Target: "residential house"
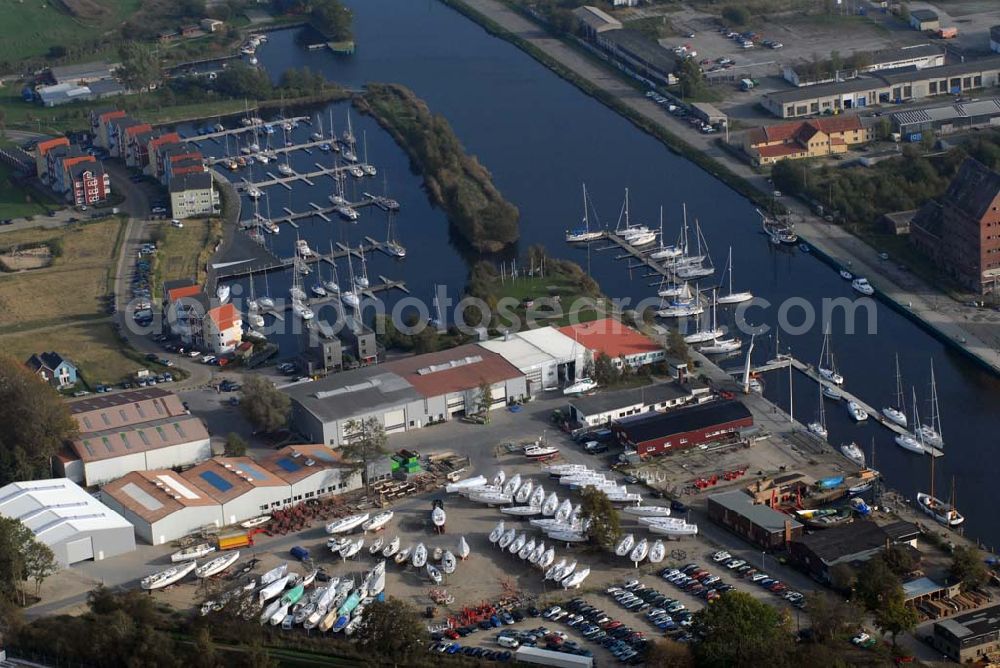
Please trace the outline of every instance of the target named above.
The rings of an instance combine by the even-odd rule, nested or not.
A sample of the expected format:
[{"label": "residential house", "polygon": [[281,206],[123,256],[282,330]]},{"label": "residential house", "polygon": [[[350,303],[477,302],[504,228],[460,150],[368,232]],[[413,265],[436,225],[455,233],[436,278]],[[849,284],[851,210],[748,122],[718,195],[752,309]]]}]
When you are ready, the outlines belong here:
[{"label": "residential house", "polygon": [[217,354],[231,353],[242,340],[242,318],[239,310],[232,303],[226,303],[208,310],[203,321],[202,334],[205,346]]},{"label": "residential house", "polygon": [[100,162],[95,161],[76,164],[69,168],[70,180],[72,185],[71,189],[67,192],[67,196],[73,204],[77,206],[86,205],[90,206],[107,200],[111,192],[111,186],[110,177]]},{"label": "residential house", "polygon": [[216,211],[219,202],[218,195],[213,186],[211,174],[204,171],[179,175],[171,180],[169,185],[171,208],[173,218],[180,219],[202,215],[209,215]]},{"label": "residential house", "polygon": [[224,26],[223,21],[215,19],[208,18],[201,20],[200,25],[203,30],[210,33],[219,32]]},{"label": "residential house", "polygon": [[126,116],[126,112],[122,110],[112,109],[104,109],[91,111],[91,129],[95,145],[109,150],[111,143],[111,137],[109,133],[110,125],[113,120],[122,118]]},{"label": "residential house", "polygon": [[855,116],[848,117],[822,118],[794,123],[784,123],[751,129],[743,135],[743,149],[757,165],[769,165],[785,159],[811,158],[846,153],[851,145],[859,145],[871,141],[874,132],[862,123],[861,119]]},{"label": "residential house", "polygon": [[28,368],[43,380],[59,390],[74,386],[78,380],[78,371],[74,364],[58,353],[49,351],[33,354],[25,363]]},{"label": "residential house", "polygon": [[176,132],[169,132],[156,134],[148,139],[146,150],[146,160],[143,170],[145,174],[159,177],[162,162],[159,155],[160,150],[168,146],[180,146],[180,135]]},{"label": "residential house", "polygon": [[189,279],[179,279],[164,282],[161,294],[163,298],[162,311],[164,315],[164,328],[187,344],[196,344],[202,340],[202,322],[205,314],[209,308],[209,301],[201,287]]},{"label": "residential house", "polygon": [[72,178],[69,170],[75,165],[86,163],[97,164],[95,157],[86,153],[77,145],[72,145],[68,147],[58,147],[47,152],[47,173],[49,186],[57,193],[64,194],[72,190]]},{"label": "residential house", "polygon": [[966,158],[941,199],[927,202],[912,219],[910,225],[910,237],[915,246],[927,255],[943,271],[955,279],[964,288],[980,294],[996,293],[1000,279],[1000,175],[972,158]]},{"label": "residential house", "polygon": [[37,144],[35,149],[36,169],[37,176],[44,181],[47,181],[48,167],[46,157],[48,152],[59,147],[70,147],[69,139],[65,137],[57,137],[55,138],[41,141]]}]

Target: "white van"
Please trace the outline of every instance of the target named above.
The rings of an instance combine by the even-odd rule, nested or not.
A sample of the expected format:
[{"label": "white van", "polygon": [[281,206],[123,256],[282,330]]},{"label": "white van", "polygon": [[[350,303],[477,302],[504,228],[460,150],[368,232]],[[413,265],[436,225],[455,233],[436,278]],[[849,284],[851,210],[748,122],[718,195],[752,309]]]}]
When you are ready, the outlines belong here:
[{"label": "white van", "polygon": [[497,641],[500,646],[505,648],[514,649],[518,648],[520,644],[518,640],[512,637],[508,636],[500,636]]}]

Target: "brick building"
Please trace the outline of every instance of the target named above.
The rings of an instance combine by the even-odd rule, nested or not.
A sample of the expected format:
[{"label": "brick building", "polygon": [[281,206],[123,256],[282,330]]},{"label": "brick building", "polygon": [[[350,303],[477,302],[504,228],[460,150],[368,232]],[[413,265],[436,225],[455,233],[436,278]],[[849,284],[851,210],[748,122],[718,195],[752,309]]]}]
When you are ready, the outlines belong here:
[{"label": "brick building", "polygon": [[753,418],[749,410],[739,401],[715,401],[662,413],[646,413],[618,420],[613,423],[612,428],[619,442],[636,450],[639,456],[658,455],[732,438],[742,430],[753,426]]},{"label": "brick building", "polygon": [[872,139],[872,131],[864,126],[857,116],[815,119],[796,123],[784,123],[752,129],[745,133],[743,139],[743,150],[759,165],[772,164],[781,160],[819,157],[847,152],[850,146],[866,143]]},{"label": "brick building", "polygon": [[951,276],[965,288],[983,294],[995,292],[1000,275],[1000,175],[972,158],[967,158],[941,198],[930,201],[921,208],[910,223],[910,237],[914,245],[932,259],[939,268]]}]

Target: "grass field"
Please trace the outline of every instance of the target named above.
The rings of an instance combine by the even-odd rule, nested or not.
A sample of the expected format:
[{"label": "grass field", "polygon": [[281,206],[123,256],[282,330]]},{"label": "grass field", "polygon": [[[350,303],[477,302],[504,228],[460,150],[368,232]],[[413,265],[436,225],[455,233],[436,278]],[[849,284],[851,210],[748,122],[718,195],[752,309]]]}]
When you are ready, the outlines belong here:
[{"label": "grass field", "polygon": [[220,239],[222,234],[221,219],[190,219],[184,221],[184,227],[180,230],[165,223],[159,230],[158,248],[153,267],[153,284],[154,294],[159,295],[159,287],[165,281],[186,278],[199,282],[204,278],[207,260],[216,241]]},{"label": "grass field", "polygon": [[141,0],[92,0],[73,4],[79,7],[80,17],[73,17],[60,3],[38,0],[0,0],[0,61],[15,62],[22,59],[45,55],[53,45],[68,47],[83,46],[96,43],[107,31],[115,29],[141,5]]},{"label": "grass field", "polygon": [[146,368],[146,364],[126,354],[126,345],[118,337],[108,322],[99,322],[48,329],[42,332],[30,332],[0,336],[0,347],[7,353],[20,360],[26,359],[33,353],[41,351],[57,351],[71,359],[78,367],[89,385],[118,382],[127,376],[133,376],[138,369]]},{"label": "grass field", "polygon": [[44,269],[11,274],[0,274],[0,333],[26,330],[76,319],[95,318],[103,315],[102,299],[108,292],[108,273],[115,260],[115,242],[123,225],[118,217],[92,223],[72,225],[58,230],[23,230],[0,235],[0,247],[41,241],[60,240],[62,255],[55,258],[52,265]]},{"label": "grass field", "polygon": [[44,214],[49,207],[39,204],[29,192],[10,182],[9,178],[12,172],[9,167],[0,164],[0,219],[18,218],[30,215]]},{"label": "grass field", "polygon": [[[513,298],[521,302],[528,298],[536,301],[530,312],[534,319],[545,324],[556,326],[569,325],[570,315],[575,300],[586,297],[581,292],[578,284],[568,277],[558,275],[542,277],[524,277],[506,281],[496,288],[495,295],[498,301],[503,298]],[[588,322],[604,315],[589,306],[585,308],[578,308],[574,318],[578,322]],[[515,313],[523,319],[526,315],[524,305],[515,309]],[[559,297],[558,302],[554,301],[553,297]]]}]

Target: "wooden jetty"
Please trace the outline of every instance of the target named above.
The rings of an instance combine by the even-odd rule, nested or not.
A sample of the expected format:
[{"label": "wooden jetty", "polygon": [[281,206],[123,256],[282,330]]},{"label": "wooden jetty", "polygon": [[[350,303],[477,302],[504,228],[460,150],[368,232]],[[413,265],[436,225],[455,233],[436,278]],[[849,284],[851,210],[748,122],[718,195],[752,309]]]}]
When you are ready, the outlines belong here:
[{"label": "wooden jetty", "polygon": [[285,123],[300,122],[310,123],[311,119],[306,116],[299,116],[297,117],[283,118],[265,123],[260,123],[214,132],[182,138],[184,142],[193,143],[197,143],[204,140],[213,140],[230,135],[237,135],[242,133],[258,131],[265,125],[269,125],[273,126]]},{"label": "wooden jetty", "polygon": [[281,185],[291,191],[290,183],[298,181],[304,182],[311,186],[315,184],[311,180],[325,175],[335,179],[341,175],[349,172],[352,166],[362,166],[359,162],[351,165],[333,167],[323,167],[316,162],[317,169],[309,172],[300,172],[287,176],[278,176],[271,172],[267,172],[269,179],[254,182],[242,181],[239,187],[244,191],[251,187],[262,188],[277,185]]},{"label": "wooden jetty", "polygon": [[[384,242],[365,235],[363,242],[357,247],[349,247],[340,242],[336,242],[334,251],[330,253],[321,253],[313,252],[308,258],[276,258],[265,266],[244,264],[234,265],[220,269],[217,275],[217,280],[230,280],[249,276],[251,272],[260,273],[290,269],[295,269],[296,264],[304,264],[308,265],[323,262],[331,266],[335,264],[335,260],[344,258],[350,255],[360,260],[365,253],[382,252],[391,256]],[[387,282],[396,283],[405,287],[403,282]]]},{"label": "wooden jetty", "polygon": [[[872,406],[853,393],[845,389],[841,386],[837,386],[823,379],[814,366],[805,363],[789,355],[781,355],[780,357],[770,360],[764,364],[751,368],[751,374],[759,374],[788,368],[790,365],[810,379],[823,385],[833,387],[847,401],[852,401],[869,414],[870,419],[898,435],[913,435],[908,430],[884,417],[881,411]],[[925,451],[935,457],[941,457],[945,453],[940,449],[924,444]],[[734,375],[742,375],[742,370],[734,373]]]}]

